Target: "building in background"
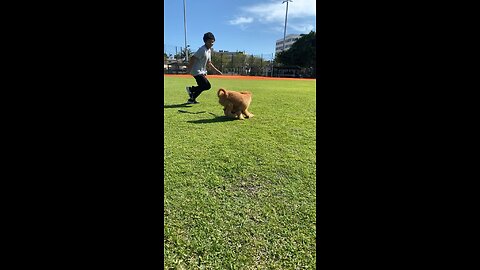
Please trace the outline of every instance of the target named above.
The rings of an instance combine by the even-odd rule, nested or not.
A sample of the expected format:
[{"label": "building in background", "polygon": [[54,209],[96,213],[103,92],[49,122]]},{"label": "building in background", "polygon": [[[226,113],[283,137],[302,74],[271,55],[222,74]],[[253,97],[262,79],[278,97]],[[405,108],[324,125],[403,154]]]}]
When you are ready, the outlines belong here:
[{"label": "building in background", "polygon": [[244,52],[242,51],[231,52],[224,50],[219,50],[217,51],[212,49],[212,52],[215,53],[220,53],[226,55],[231,55],[244,54]]},{"label": "building in background", "polygon": [[[285,36],[285,50],[288,50],[292,45],[294,43],[304,34],[297,35],[299,34],[290,34]],[[275,53],[276,54],[277,54],[283,50],[283,38],[276,40]]]}]

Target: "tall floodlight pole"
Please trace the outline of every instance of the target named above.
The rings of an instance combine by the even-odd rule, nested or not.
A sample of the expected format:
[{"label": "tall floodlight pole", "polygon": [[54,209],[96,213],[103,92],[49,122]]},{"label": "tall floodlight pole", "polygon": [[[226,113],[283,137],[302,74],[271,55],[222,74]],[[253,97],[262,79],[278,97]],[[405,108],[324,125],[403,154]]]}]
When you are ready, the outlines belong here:
[{"label": "tall floodlight pole", "polygon": [[188,62],[188,58],[187,45],[187,36],[186,19],[186,0],[183,1],[184,7],[184,26],[185,42],[185,61]]},{"label": "tall floodlight pole", "polygon": [[286,50],[285,49],[285,43],[286,31],[287,21],[288,7],[288,3],[290,2],[294,2],[291,0],[284,0],[282,3],[282,4],[286,2],[287,3],[286,8],[285,22],[284,35],[283,43],[283,47],[282,51]]}]

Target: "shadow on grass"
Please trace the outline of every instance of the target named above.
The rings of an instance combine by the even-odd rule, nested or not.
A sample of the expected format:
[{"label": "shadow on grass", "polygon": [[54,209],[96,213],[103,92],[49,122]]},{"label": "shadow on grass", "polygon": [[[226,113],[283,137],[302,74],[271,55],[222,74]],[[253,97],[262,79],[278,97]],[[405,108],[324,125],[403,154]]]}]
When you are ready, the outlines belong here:
[{"label": "shadow on grass", "polygon": [[[196,114],[208,113],[209,114],[215,117],[213,118],[207,119],[203,119],[187,121],[187,122],[192,123],[198,124],[213,123],[221,122],[234,121],[235,119],[225,116],[219,116],[211,112],[203,111],[194,112],[183,110],[178,110],[179,113]],[[174,108],[187,107],[191,107],[193,106],[188,106],[187,102],[186,104],[180,104],[164,105],[164,108]]]},{"label": "shadow on grass", "polygon": [[184,104],[175,104],[165,105],[164,103],[163,107],[166,108],[175,108],[188,107],[186,108],[192,107],[191,105],[187,103],[182,103]]},{"label": "shadow on grass", "polygon": [[179,113],[184,113],[193,114],[197,114],[206,113],[206,111],[193,112],[182,110],[178,110]]},{"label": "shadow on grass", "polygon": [[231,121],[235,121],[235,119],[225,116],[216,116],[215,114],[211,113],[208,113],[216,117],[214,118],[207,119],[203,119],[188,121],[186,122],[198,124],[214,123]]}]

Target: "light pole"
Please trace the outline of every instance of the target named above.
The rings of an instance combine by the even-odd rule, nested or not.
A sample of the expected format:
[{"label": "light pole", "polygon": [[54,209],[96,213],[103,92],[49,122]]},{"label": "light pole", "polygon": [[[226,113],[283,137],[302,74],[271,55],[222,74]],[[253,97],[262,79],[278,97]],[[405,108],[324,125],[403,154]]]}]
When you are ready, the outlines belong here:
[{"label": "light pole", "polygon": [[284,35],[283,43],[283,47],[282,51],[286,50],[285,49],[285,45],[286,29],[287,21],[288,7],[288,3],[290,2],[294,2],[291,0],[284,0],[282,3],[282,4],[286,2],[287,3],[286,8],[285,22]]},{"label": "light pole", "polygon": [[[186,0],[183,1],[184,7],[184,26],[185,42],[185,61],[188,62],[188,58],[187,43],[187,36],[186,19]],[[288,3],[287,4],[288,6]]]}]

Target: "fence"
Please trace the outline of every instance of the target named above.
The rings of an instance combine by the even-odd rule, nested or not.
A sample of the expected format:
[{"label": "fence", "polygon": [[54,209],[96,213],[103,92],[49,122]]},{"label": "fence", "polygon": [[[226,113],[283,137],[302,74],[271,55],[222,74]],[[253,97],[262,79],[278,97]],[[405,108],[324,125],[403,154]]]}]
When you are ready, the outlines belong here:
[{"label": "fence", "polygon": [[[258,76],[281,77],[311,77],[310,69],[307,69],[299,67],[283,67],[274,61],[274,54],[259,54],[259,55],[247,54],[241,51],[231,52],[221,50],[217,51],[212,51],[211,60],[214,66],[218,68],[224,75],[239,75]],[[185,74],[187,62],[185,60],[185,53],[183,47],[179,46],[169,46],[165,45],[164,52],[168,58],[164,62],[164,74]],[[194,54],[188,49],[187,49],[189,57]]]}]

